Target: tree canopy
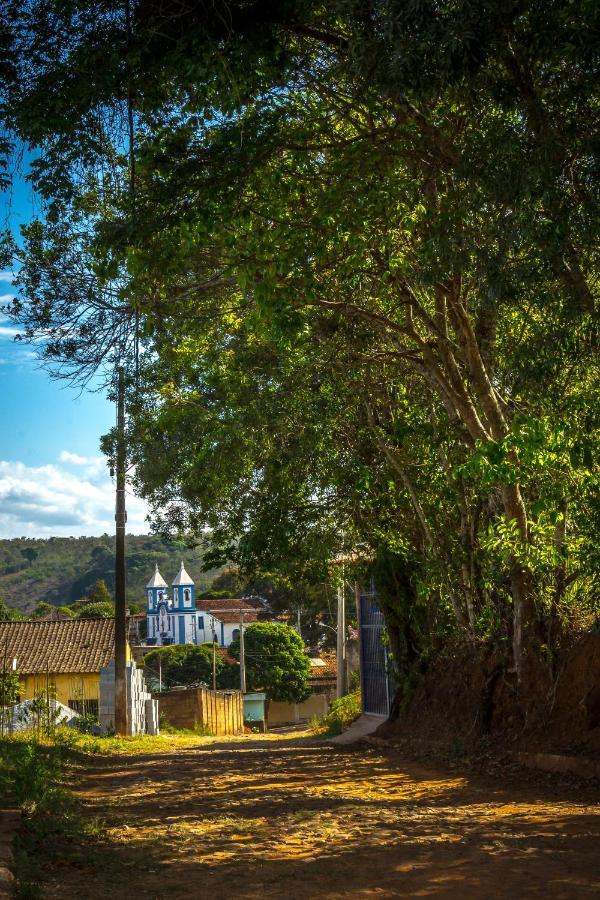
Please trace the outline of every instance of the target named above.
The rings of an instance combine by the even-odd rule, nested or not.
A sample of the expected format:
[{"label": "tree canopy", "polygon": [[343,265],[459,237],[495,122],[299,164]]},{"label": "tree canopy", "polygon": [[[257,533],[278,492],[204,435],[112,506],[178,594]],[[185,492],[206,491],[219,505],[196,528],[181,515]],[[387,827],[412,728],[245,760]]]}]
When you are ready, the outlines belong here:
[{"label": "tree canopy", "polygon": [[[285,624],[273,622],[258,622],[247,626],[244,630],[247,691],[264,691],[268,699],[300,703],[310,695],[308,680],[310,669],[310,662],[305,650],[303,641],[294,629]],[[229,647],[230,654],[236,658],[240,659],[240,640],[239,635]]]},{"label": "tree canopy", "polygon": [[133,3],[129,18],[119,3],[34,3],[6,6],[7,76],[3,103],[7,125],[41,151],[32,176],[45,202],[43,215],[24,229],[20,294],[12,314],[58,371],[84,380],[103,363],[130,359],[129,436],[138,489],[151,503],[163,530],[211,534],[212,561],[236,560],[247,571],[260,567],[315,584],[327,578],[327,559],[356,546],[375,564],[399,661],[423,650],[439,632],[511,643],[510,660],[522,678],[536,651],[591,623],[598,610],[598,377],[597,356],[599,72],[594,40],[600,9],[590,2],[413,4],[405,0],[197,4],[181,9],[154,2]]}]

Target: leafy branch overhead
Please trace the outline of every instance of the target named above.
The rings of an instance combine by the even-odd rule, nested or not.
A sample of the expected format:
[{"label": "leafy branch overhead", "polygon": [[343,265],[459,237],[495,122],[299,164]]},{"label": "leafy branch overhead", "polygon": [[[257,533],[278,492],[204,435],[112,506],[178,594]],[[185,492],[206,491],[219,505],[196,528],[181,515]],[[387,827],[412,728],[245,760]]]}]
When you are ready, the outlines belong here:
[{"label": "leafy branch overhead", "polygon": [[210,561],[236,560],[248,573],[258,568],[315,584],[328,580],[327,559],[356,547],[387,573],[386,611],[398,666],[409,665],[442,633],[489,637],[505,648],[522,679],[537,649],[591,623],[598,612],[597,400],[598,169],[598,70],[593,38],[600,11],[585,2],[507,6],[484,1],[443,7],[402,2],[233,2],[177,8],[153,2],[134,3],[129,33],[121,4],[9,3],[3,14],[11,51],[3,104],[7,124],[21,139],[41,148],[32,178],[45,201],[44,214],[24,230],[20,294],[13,315],[55,371],[84,381],[119,358],[130,365],[129,442],[137,489],[150,500],[164,532],[211,534]]}]

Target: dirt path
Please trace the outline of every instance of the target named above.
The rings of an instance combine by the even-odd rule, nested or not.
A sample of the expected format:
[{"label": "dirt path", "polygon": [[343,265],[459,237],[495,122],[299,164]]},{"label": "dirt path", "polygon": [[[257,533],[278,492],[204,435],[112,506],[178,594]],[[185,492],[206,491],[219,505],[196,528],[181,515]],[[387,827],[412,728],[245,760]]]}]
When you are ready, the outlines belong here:
[{"label": "dirt path", "polygon": [[229,743],[213,742],[194,749],[130,756],[95,757],[92,765],[81,773],[77,790],[87,815],[107,821],[106,839],[98,849],[74,855],[73,863],[46,874],[43,897],[118,900],[122,898],[299,898],[384,897],[519,898],[528,897],[572,898],[600,896],[600,818],[598,806],[568,793],[523,782],[503,785],[489,778],[467,778],[428,770],[372,748],[335,748],[310,739],[251,740]]}]

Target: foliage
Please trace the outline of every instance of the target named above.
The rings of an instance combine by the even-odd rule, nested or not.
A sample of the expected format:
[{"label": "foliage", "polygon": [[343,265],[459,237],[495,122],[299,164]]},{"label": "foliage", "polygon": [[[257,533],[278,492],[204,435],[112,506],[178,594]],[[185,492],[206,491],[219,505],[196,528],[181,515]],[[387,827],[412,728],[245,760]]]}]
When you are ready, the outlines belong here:
[{"label": "foliage", "polygon": [[61,791],[60,784],[62,771],[68,758],[68,744],[60,743],[48,745],[28,735],[19,734],[14,736],[3,738],[0,742],[0,801],[4,808],[17,805],[29,811],[38,810],[47,810],[56,800]]},{"label": "foliage", "polygon": [[86,619],[93,618],[110,618],[115,616],[115,610],[114,601],[100,602],[94,602],[86,603],[77,614],[78,618]]},{"label": "foliage", "polygon": [[34,610],[33,609],[32,618],[40,618],[53,610],[53,605],[44,601],[38,603]]},{"label": "foliage", "polygon": [[87,595],[87,599],[92,603],[113,603],[113,599],[110,594],[104,580],[100,578],[94,585]]},{"label": "foliage", "polygon": [[23,618],[21,611],[17,609],[8,606],[2,597],[0,595],[0,621],[12,621],[19,620]]},{"label": "foliage", "polygon": [[[247,626],[244,630],[247,691],[265,691],[268,699],[300,703],[310,695],[308,680],[310,672],[310,663],[301,638],[293,628],[280,623],[258,622]],[[229,653],[237,659],[240,659],[240,641],[238,636],[229,647]]]},{"label": "foliage", "polygon": [[210,588],[210,592],[214,597],[235,598],[242,595],[245,585],[245,580],[241,575],[238,568],[226,567],[212,582]]},{"label": "foliage", "polygon": [[[213,657],[212,648],[206,645],[189,645],[184,644],[162,647],[152,651],[144,657],[144,670],[153,677],[154,683],[158,682],[160,669],[162,668],[162,683],[164,688],[168,688],[183,685],[212,684],[212,677]],[[216,670],[219,675],[225,665],[223,659],[217,653],[216,658]]]},{"label": "foliage", "polygon": [[341,734],[346,729],[360,716],[362,711],[360,690],[356,690],[340,698],[333,700],[326,715],[319,719],[315,724],[315,729],[320,735],[331,737]]},{"label": "foliage", "polygon": [[9,671],[4,672],[0,672],[0,722],[3,735],[12,727],[12,719],[13,707],[18,701],[21,689],[20,679],[17,672]]},{"label": "foliage", "polygon": [[75,614],[72,608],[68,606],[61,605],[56,607],[55,606],[56,612],[61,613],[71,618],[75,617]]},{"label": "foliage", "polygon": [[[98,537],[31,539],[0,539],[0,590],[9,605],[30,614],[41,601],[52,606],[70,606],[80,598],[87,595],[97,581],[103,580],[110,591],[114,590],[114,537],[106,535]],[[182,553],[185,554],[187,568],[200,591],[208,586],[219,570],[203,571],[203,556],[201,551],[187,547],[181,541],[150,535],[127,535],[127,600],[129,604],[141,601],[145,603],[145,586],[157,563],[166,578],[178,571]],[[20,551],[24,545],[34,544],[38,554],[31,567],[24,563]]]},{"label": "foliage", "polygon": [[[397,658],[427,654],[441,633],[511,644],[512,662],[522,678],[531,655],[593,622],[598,605],[598,385],[597,354],[599,78],[593,38],[600,14],[592,3],[559,1],[543,8],[532,0],[511,8],[489,3],[442,5],[336,0],[327,4],[244,2],[221,9],[194,4],[176,17],[162,4],[148,3],[127,32],[120,7],[34,3],[25,14],[11,6],[6,23],[15,69],[6,86],[6,121],[23,139],[42,149],[32,177],[46,202],[43,215],[24,229],[20,294],[12,312],[47,363],[82,381],[107,361],[131,358],[135,328],[143,345],[138,378],[129,384],[129,442],[138,488],[153,506],[157,528],[207,536],[209,564],[233,559],[243,572],[270,572],[313,589],[331,578],[326,561],[357,546],[387,567],[386,616],[398,640]],[[136,106],[130,160],[122,152],[130,136],[125,96]]]}]

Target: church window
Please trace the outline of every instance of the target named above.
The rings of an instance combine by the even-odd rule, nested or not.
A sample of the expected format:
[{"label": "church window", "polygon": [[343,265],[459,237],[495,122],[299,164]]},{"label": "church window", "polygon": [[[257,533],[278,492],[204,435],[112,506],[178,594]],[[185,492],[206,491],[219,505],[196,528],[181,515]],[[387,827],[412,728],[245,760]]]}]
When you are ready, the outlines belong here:
[{"label": "church window", "polygon": [[202,630],[204,630],[204,617],[202,616],[198,616],[198,628]]}]

